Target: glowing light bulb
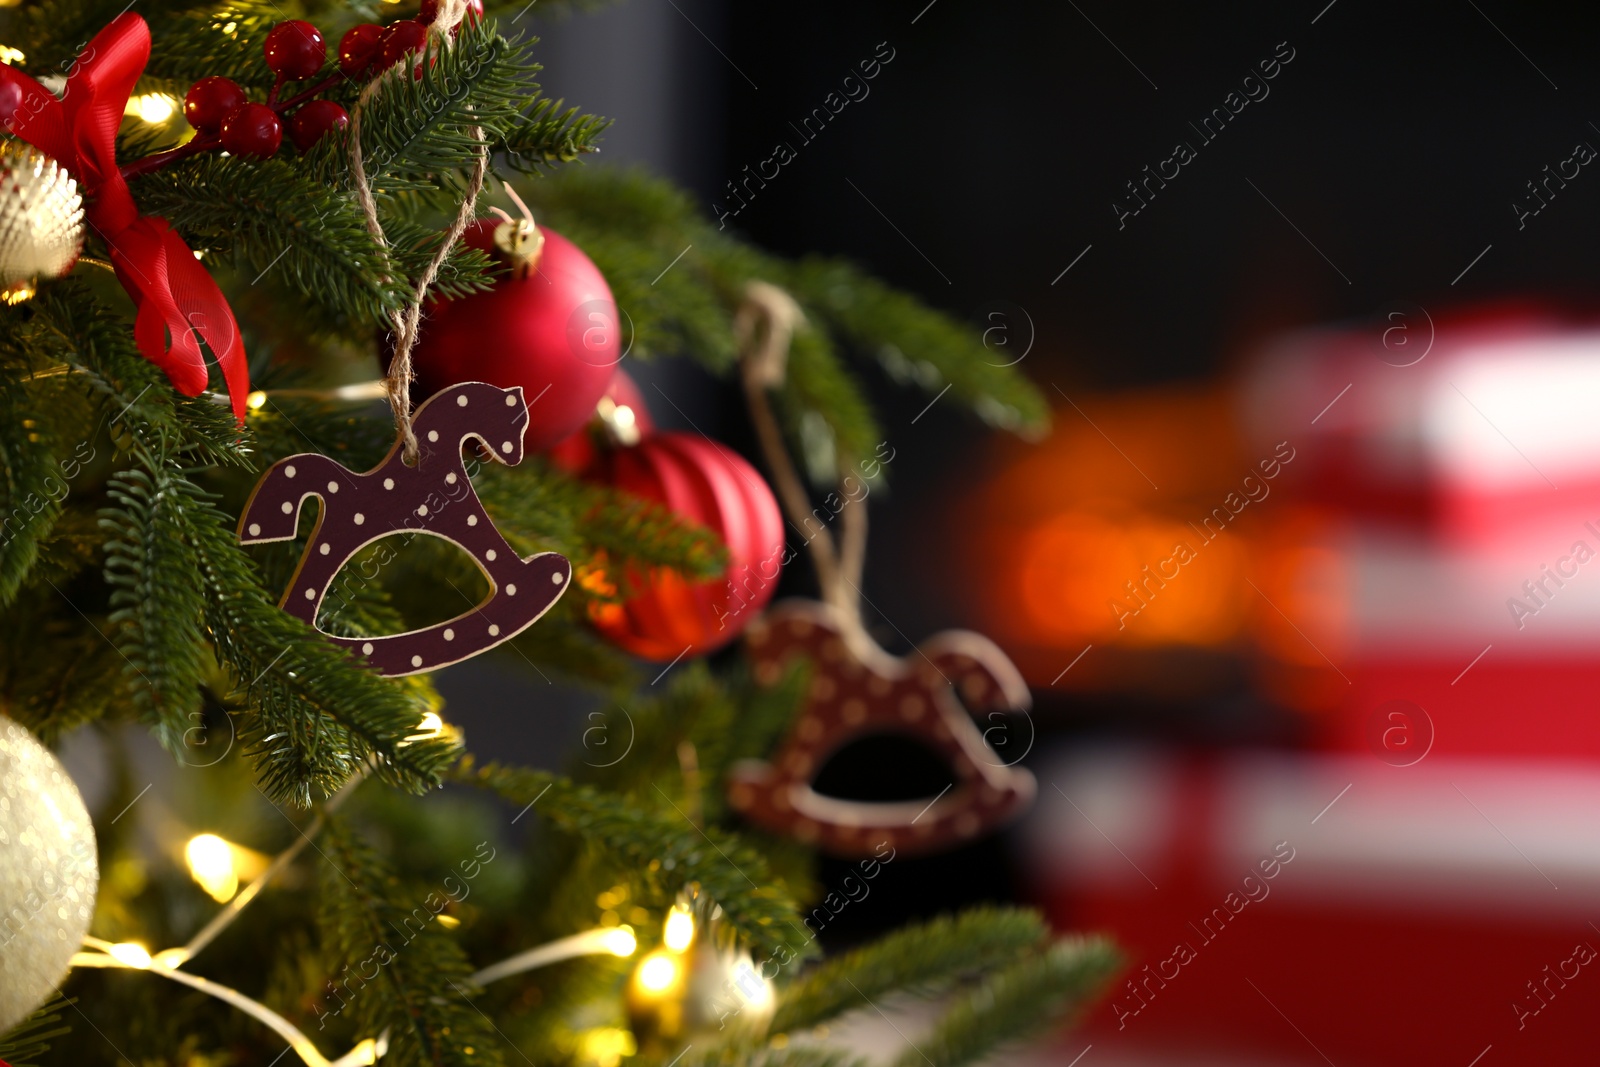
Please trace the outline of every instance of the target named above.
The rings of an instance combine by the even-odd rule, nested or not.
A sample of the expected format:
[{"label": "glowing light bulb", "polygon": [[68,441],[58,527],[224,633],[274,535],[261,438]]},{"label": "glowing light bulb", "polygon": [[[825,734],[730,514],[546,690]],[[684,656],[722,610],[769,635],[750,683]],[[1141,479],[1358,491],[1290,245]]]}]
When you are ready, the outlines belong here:
[{"label": "glowing light bulb", "polygon": [[25,302],[33,298],[36,294],[36,288],[31,284],[25,281],[16,283],[0,291],[0,300],[9,305],[14,306]]},{"label": "glowing light bulb", "polygon": [[695,924],[689,909],[681,905],[675,905],[668,913],[664,926],[663,941],[668,949],[680,953],[688,949],[695,936]]},{"label": "glowing light bulb", "polygon": [[177,101],[171,96],[161,93],[152,93],[134,97],[129,100],[126,111],[137,116],[144,121],[151,124],[161,124],[167,122],[176,112]]},{"label": "glowing light bulb", "polygon": [[622,1059],[637,1054],[637,1046],[634,1036],[630,1031],[619,1028],[599,1028],[585,1032],[580,1042],[580,1058],[584,1061],[593,1063],[600,1067],[618,1067]]},{"label": "glowing light bulb", "polygon": [[114,958],[128,966],[140,969],[147,969],[151,963],[151,956],[145,947],[135,942],[124,942],[111,945],[107,951]]},{"label": "glowing light bulb", "polygon": [[158,968],[173,970],[180,968],[190,957],[190,953],[185,948],[171,948],[156,953],[152,958],[152,965]]},{"label": "glowing light bulb", "polygon": [[[25,54],[15,48],[3,45],[0,45],[0,64],[11,65],[22,64],[25,60]],[[0,6],[7,6],[1,3]]]},{"label": "glowing light bulb", "polygon": [[185,856],[192,878],[219,903],[227,903],[239,890],[239,879],[232,846],[225,840],[214,834],[207,833],[195,836],[187,843]]},{"label": "glowing light bulb", "polygon": [[268,397],[264,391],[257,390],[249,393],[246,401],[247,407],[253,410],[258,410],[266,404]]},{"label": "glowing light bulb", "polygon": [[633,929],[626,924],[607,931],[603,936],[604,947],[616,957],[629,957],[636,951],[637,941]]},{"label": "glowing light bulb", "polygon": [[425,740],[436,739],[446,734],[448,728],[440,716],[436,712],[430,711],[424,714],[415,728],[415,732],[405,737],[403,742],[410,743]]},{"label": "glowing light bulb", "polygon": [[677,983],[679,976],[679,966],[676,960],[666,953],[658,951],[649,955],[642,960],[636,973],[636,981],[641,990],[651,994],[660,994],[670,989]]}]

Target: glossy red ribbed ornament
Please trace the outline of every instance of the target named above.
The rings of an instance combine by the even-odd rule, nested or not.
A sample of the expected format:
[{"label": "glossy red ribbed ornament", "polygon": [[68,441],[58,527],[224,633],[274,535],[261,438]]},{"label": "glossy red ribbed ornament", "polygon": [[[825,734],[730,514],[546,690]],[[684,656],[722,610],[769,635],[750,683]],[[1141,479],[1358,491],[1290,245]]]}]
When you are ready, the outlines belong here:
[{"label": "glossy red ribbed ornament", "polygon": [[511,264],[511,273],[498,279],[491,290],[430,304],[412,354],[419,399],[461,382],[482,381],[504,388],[522,386],[530,415],[523,442],[528,450],[543,451],[587,423],[611,381],[621,356],[616,307],[607,283],[594,263],[577,247],[550,228],[537,227],[544,240],[529,260],[508,258],[506,243],[496,246],[496,232],[512,224],[486,218],[470,226],[464,236],[466,243]]},{"label": "glossy red ribbed ornament", "polygon": [[593,605],[590,614],[595,627],[613,643],[635,655],[658,662],[707,653],[728,643],[759,615],[776,588],[784,555],[784,527],[779,507],[768,485],[749,463],[729,449],[696,434],[670,432],[649,436],[634,447],[612,449],[601,453],[585,477],[661,503],[678,515],[710,528],[726,542],[731,560],[725,577],[697,583],[668,568],[655,568],[637,584],[642,590],[622,604]]}]

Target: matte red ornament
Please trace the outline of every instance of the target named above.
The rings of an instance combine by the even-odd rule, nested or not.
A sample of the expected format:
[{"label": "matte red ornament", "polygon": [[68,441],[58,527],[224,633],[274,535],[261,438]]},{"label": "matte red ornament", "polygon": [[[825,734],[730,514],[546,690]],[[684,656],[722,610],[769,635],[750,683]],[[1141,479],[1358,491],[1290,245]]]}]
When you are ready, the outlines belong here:
[{"label": "matte red ornament", "polygon": [[241,515],[237,536],[246,544],[291,540],[296,536],[300,508],[313,495],[321,502],[316,525],[280,607],[315,626],[318,609],[340,568],[361,549],[393,533],[424,533],[450,540],[474,557],[490,582],[490,594],[479,606],[445,622],[400,634],[362,638],[327,636],[329,640],[362,656],[381,675],[393,677],[433,670],[467,659],[504,642],[531,626],[562,596],[570,583],[571,567],[566,557],[548,551],[521,559],[496,528],[474,492],[461,455],[469,440],[495,461],[515,465],[522,460],[521,430],[528,413],[521,391],[471,381],[440,392],[417,409],[412,423],[421,451],[415,467],[404,464],[400,440],[377,467],[359,475],[320,453],[298,454],[277,462],[261,477]]},{"label": "matte red ornament", "polygon": [[313,76],[320,71],[326,60],[327,49],[323,36],[315,26],[303,20],[289,20],[276,25],[266,36],[263,46],[265,62],[269,69],[289,80],[302,80]]},{"label": "matte red ornament", "polygon": [[722,538],[729,551],[729,566],[724,578],[695,582],[668,568],[654,568],[646,575],[633,575],[641,591],[620,604],[592,604],[590,618],[602,634],[629,653],[658,662],[707,653],[728,643],[754,621],[775,591],[785,552],[783,520],[774,496],[761,476],[741,456],[697,434],[666,433],[649,437],[633,448],[615,448],[604,452],[588,477],[647,499],[658,501],[679,516],[708,527]]},{"label": "matte red ornament", "polygon": [[[960,845],[1003,824],[1029,805],[1037,790],[1032,774],[1002,762],[973,723],[971,714],[1026,710],[1031,704],[1030,693],[1015,666],[990,639],[967,631],[944,631],[923,642],[912,656],[901,659],[874,647],[857,651],[845,639],[837,610],[818,601],[785,601],[750,628],[745,643],[759,683],[776,683],[790,663],[801,657],[811,662],[810,688],[800,714],[770,762],[749,760],[736,764],[729,776],[728,801],[748,820],[771,831],[786,834],[840,857],[866,857],[885,840],[898,851],[923,854]],[[955,779],[951,788],[930,801],[882,802],[848,801],[816,793],[811,784],[819,767],[841,747],[866,735],[905,733],[931,745],[948,759]]]},{"label": "matte red ornament", "polygon": [[275,112],[264,104],[250,103],[236,109],[223,120],[220,133],[222,146],[232,154],[248,158],[265,159],[277,152],[282,140],[282,124]]},{"label": "matte red ornament", "polygon": [[408,54],[421,49],[425,44],[427,36],[427,27],[414,20],[401,20],[390,24],[385,28],[379,42],[379,54],[378,65],[380,70],[386,70],[398,62]]},{"label": "matte red ornament", "polygon": [[355,25],[343,35],[339,43],[338,54],[340,69],[346,76],[355,77],[364,74],[377,58],[380,52],[380,43],[385,27],[372,23]]},{"label": "matte red ornament", "polygon": [[297,149],[304,153],[331,130],[347,128],[350,114],[340,105],[330,100],[316,100],[302,106],[290,120],[290,135]]},{"label": "matte red ornament", "polygon": [[248,98],[243,88],[229,78],[213,76],[200,79],[191,86],[185,97],[183,110],[185,118],[193,128],[200,132],[215,133],[228,115],[248,103]]},{"label": "matte red ornament", "polygon": [[[617,311],[610,289],[597,267],[581,250],[550,228],[486,219],[469,227],[463,239],[469,245],[510,261],[513,270],[487,291],[429,304],[412,357],[419,389],[424,395],[462,380],[484,380],[503,387],[522,386],[529,400],[530,418],[524,445],[538,452],[567,437],[587,422],[610,383],[623,353],[619,340]],[[533,235],[519,244],[510,229]]]}]

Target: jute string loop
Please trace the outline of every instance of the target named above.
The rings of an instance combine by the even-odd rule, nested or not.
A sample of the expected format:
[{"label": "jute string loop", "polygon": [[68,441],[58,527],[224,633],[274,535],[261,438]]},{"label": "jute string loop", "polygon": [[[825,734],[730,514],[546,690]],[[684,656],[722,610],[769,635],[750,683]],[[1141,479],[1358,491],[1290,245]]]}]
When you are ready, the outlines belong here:
[{"label": "jute string loop", "polygon": [[[480,146],[464,199],[450,228],[413,288],[408,305],[392,313],[395,330],[395,346],[384,385],[403,444],[403,456],[408,465],[415,465],[419,447],[412,427],[410,388],[414,375],[411,355],[419,331],[424,301],[447,256],[475,217],[477,197],[482,190],[487,170],[488,148],[481,125],[471,129]],[[351,113],[349,155],[353,184],[369,230],[378,246],[387,253],[389,246],[378,216],[377,204],[365,170],[361,135],[365,105],[381,93],[386,85],[398,77],[414,77],[415,63],[428,61],[437,50],[454,48],[453,32],[467,12],[467,0],[444,0],[434,22],[430,25],[427,45],[420,56],[412,53],[378,76],[363,90]]]},{"label": "jute string loop", "polygon": [[859,652],[879,647],[867,633],[860,613],[860,584],[864,568],[867,533],[865,498],[853,501],[845,491],[842,469],[839,498],[844,501],[840,513],[840,535],[837,542],[828,527],[817,522],[809,495],[784,442],[782,431],[773,413],[766,391],[784,383],[789,351],[795,333],[805,325],[804,312],[787,292],[768,283],[753,280],[746,287],[744,298],[734,316],[734,331],[740,354],[741,376],[758,442],[772,474],[780,504],[798,533],[807,538],[806,545],[814,564],[823,600],[838,610],[844,622],[843,636]]}]

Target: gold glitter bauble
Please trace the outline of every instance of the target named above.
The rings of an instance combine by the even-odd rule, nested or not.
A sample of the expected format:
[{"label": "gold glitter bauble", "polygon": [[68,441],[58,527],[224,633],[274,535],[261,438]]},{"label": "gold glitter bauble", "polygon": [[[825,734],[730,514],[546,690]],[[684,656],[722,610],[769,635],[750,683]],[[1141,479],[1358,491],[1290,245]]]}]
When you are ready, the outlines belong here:
[{"label": "gold glitter bauble", "polygon": [[56,278],[72,267],[82,247],[84,232],[84,210],[75,180],[53,160],[23,142],[0,139],[0,288],[25,288],[37,278]]},{"label": "gold glitter bauble", "polygon": [[26,730],[8,718],[0,715],[0,1032],[7,1030],[45,1001],[60,983],[90,924],[98,878],[95,839],[92,824],[77,788],[57,759]]}]

